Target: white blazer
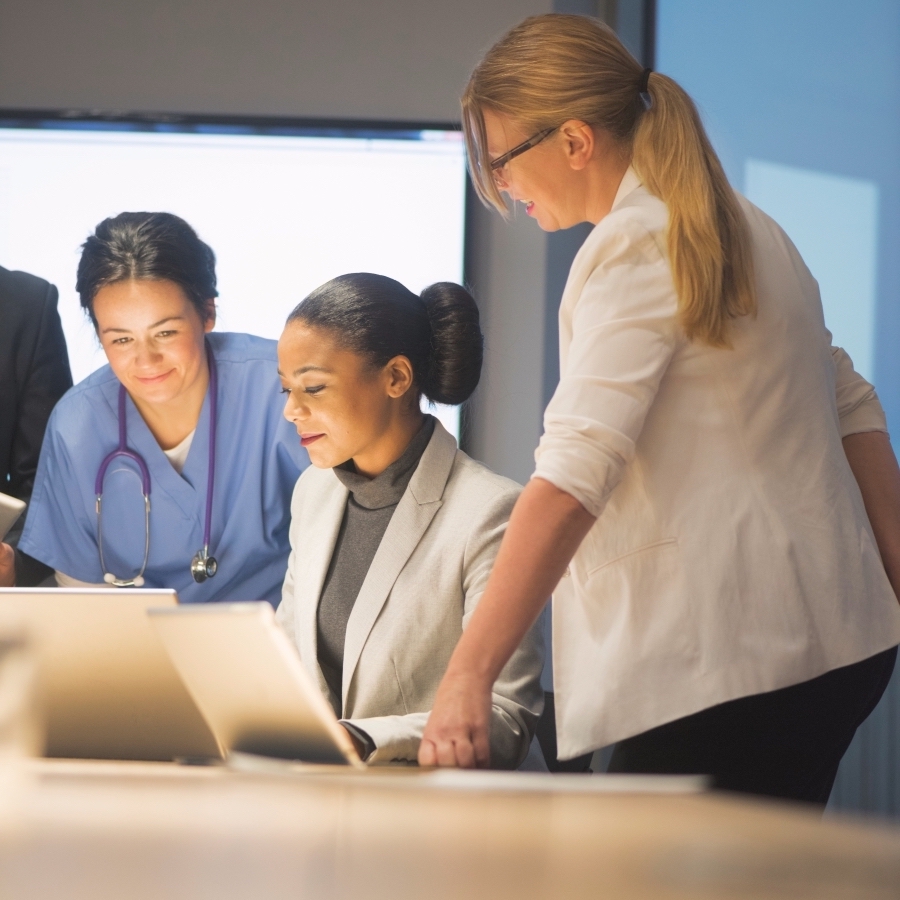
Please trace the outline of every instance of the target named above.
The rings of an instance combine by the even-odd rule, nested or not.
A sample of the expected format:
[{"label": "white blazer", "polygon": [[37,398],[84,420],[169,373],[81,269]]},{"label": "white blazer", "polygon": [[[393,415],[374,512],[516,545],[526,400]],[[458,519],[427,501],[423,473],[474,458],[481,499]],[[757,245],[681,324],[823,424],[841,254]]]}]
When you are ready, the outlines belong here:
[{"label": "white blazer", "polygon": [[676,300],[665,245],[667,210],[628,170],[609,215],[597,225],[574,260],[560,308],[561,381],[546,411],[535,474],[574,496],[597,518],[553,596],[553,652],[559,756],[565,759],[729,700],[792,685],[866,658],[900,643],[900,607],[887,580],[858,488],[842,449],[843,435],[886,429],[884,416],[873,388],[854,371],[848,355],[831,345],[816,284],[793,245],[774,221],[740,197],[751,231],[759,312],[734,322],[732,350],[687,341],[676,326]]},{"label": "white blazer", "polygon": [[[456,440],[437,421],[431,439],[393,515],[362,586],[346,627],[341,706],[344,719],[369,733],[377,747],[369,762],[415,761],[435,693],[463,629],[483,593],[520,486],[495,474],[457,449]],[[301,658],[327,698],[329,690],[317,661],[317,608],[348,498],[348,491],[331,471],[309,467],[299,478],[292,497],[291,553],[277,618],[295,642]],[[494,684],[491,732],[491,766],[514,769],[525,759],[543,703],[540,677],[543,661],[543,641],[537,625],[528,635]]]}]

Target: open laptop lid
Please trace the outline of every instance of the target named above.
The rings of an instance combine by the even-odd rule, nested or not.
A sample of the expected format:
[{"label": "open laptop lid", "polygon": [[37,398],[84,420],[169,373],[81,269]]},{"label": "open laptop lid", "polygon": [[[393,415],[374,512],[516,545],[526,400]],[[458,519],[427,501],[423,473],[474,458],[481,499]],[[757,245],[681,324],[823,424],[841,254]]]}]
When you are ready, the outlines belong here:
[{"label": "open laptop lid", "polygon": [[16,498],[0,492],[0,540],[4,539],[12,527],[26,508],[26,503]]},{"label": "open laptop lid", "polygon": [[174,668],[146,613],[147,607],[176,607],[176,592],[168,590],[124,589],[44,589],[0,588],[0,630],[6,625],[26,633],[34,646],[37,659],[39,701],[46,728],[46,755],[55,757],[140,760],[205,759],[222,757],[217,743]]},{"label": "open laptop lid", "polygon": [[303,666],[295,648],[276,621],[272,607],[266,602],[186,606],[148,610],[150,618],[182,679],[224,750],[309,762],[363,766],[346,730],[339,724],[331,708]]}]

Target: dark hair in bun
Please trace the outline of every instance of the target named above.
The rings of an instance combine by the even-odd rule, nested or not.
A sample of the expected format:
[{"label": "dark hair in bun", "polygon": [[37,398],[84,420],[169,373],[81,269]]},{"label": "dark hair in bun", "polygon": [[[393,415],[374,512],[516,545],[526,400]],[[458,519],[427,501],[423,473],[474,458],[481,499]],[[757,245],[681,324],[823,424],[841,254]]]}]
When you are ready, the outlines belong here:
[{"label": "dark hair in bun", "polygon": [[209,301],[218,296],[214,253],[187,222],[174,214],[161,212],[124,212],[102,221],[84,243],[77,273],[76,291],[80,294],[80,302],[97,328],[93,305],[96,294],[104,286],[126,280],[166,280],[178,284],[204,322],[210,315]]},{"label": "dark hair in bun", "polygon": [[468,400],[479,382],[483,357],[483,341],[477,305],[469,293],[459,285],[447,282],[433,284],[417,296],[396,280],[372,273],[354,273],[340,276],[319,287],[297,306],[288,318],[287,323],[297,322],[328,330],[342,346],[367,357],[375,367],[382,367],[395,356],[402,355],[411,361],[418,391],[432,402],[455,405]]}]

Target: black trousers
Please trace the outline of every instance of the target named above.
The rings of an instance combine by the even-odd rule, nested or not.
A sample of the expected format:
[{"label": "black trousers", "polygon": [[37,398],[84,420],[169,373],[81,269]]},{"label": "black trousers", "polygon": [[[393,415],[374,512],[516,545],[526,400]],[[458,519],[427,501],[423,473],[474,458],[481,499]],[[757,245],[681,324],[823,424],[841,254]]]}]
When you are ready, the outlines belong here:
[{"label": "black trousers", "polygon": [[714,788],[826,805],[840,764],[856,730],[878,703],[890,679],[898,652],[896,647],[858,663],[834,670],[811,680],[789,687],[728,702],[661,726],[615,744],[608,769],[609,773],[700,774],[712,776]]}]

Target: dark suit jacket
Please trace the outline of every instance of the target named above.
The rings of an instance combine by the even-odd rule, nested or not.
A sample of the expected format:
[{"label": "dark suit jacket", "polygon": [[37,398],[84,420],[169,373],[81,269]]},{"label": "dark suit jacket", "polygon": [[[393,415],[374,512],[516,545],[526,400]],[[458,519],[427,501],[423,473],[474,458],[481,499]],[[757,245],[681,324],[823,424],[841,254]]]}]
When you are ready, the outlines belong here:
[{"label": "dark suit jacket", "polygon": [[[49,416],[57,401],[72,384],[72,380],[65,341],[57,308],[58,293],[55,287],[44,280],[23,272],[12,272],[0,267],[0,491],[28,501],[33,487],[42,441]],[[21,519],[11,538],[13,544],[22,524]]]}]

